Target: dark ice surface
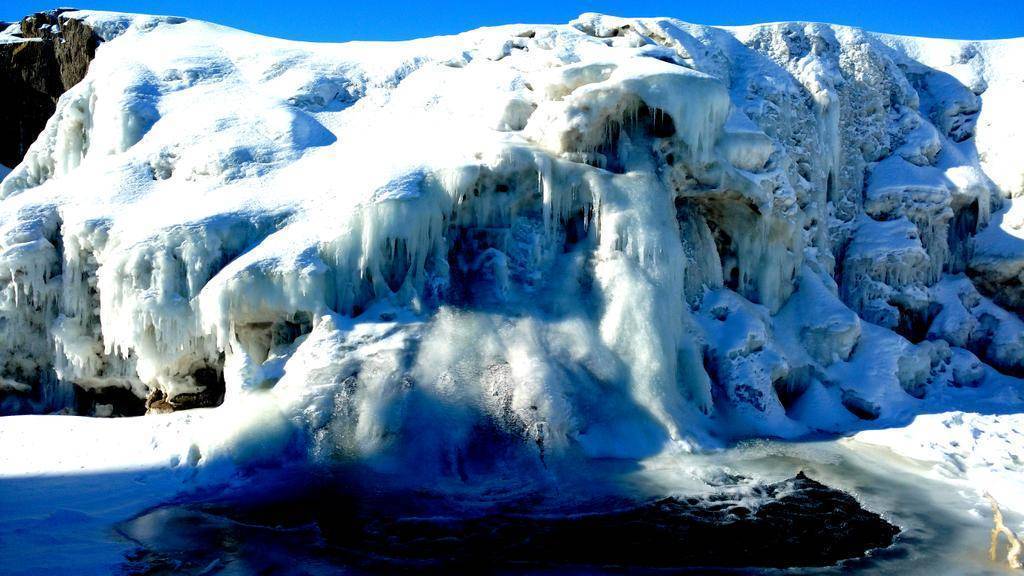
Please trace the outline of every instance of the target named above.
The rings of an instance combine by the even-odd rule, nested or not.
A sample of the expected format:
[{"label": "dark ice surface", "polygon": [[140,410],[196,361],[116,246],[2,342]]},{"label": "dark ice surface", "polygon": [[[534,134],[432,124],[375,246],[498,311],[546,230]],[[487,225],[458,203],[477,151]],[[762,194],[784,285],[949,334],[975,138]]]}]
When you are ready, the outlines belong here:
[{"label": "dark ice surface", "polygon": [[590,573],[653,572],[745,573],[759,569],[830,566],[890,546],[900,533],[898,528],[862,506],[851,496],[800,474],[787,480],[740,491],[727,489],[691,497],[669,497],[638,502],[613,497],[578,505],[571,509],[552,508],[532,500],[509,501],[480,515],[415,494],[359,496],[322,489],[308,490],[300,497],[257,502],[214,502],[157,508],[118,526],[118,532],[137,546],[125,559],[124,572],[136,574],[306,574],[420,572],[447,573]]}]

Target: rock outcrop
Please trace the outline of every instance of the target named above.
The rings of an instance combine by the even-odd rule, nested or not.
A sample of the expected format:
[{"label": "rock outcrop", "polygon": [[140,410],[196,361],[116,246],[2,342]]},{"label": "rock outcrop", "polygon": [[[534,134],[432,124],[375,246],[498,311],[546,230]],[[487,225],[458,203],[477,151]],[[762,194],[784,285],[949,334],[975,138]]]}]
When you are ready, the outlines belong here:
[{"label": "rock outcrop", "polygon": [[65,16],[67,8],[32,14],[18,23],[10,24],[0,22],[0,55],[0,164],[10,167],[17,165],[55,111],[58,99],[65,91],[83,79],[94,56],[100,40],[91,27],[79,20]]}]

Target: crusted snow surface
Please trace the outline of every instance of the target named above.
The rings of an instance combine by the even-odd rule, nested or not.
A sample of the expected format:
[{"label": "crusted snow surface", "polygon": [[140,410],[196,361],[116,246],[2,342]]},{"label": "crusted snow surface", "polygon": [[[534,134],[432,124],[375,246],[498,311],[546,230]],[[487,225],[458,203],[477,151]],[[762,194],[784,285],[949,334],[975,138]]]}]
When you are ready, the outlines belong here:
[{"label": "crusted snow surface", "polygon": [[192,20],[77,11],[105,39],[85,79],[63,95],[43,133],[0,185],[0,402],[4,414],[77,413],[83,416],[120,414],[132,400],[152,414],[131,420],[31,415],[0,419],[0,470],[6,476],[130,467],[272,460],[295,452],[312,461],[358,463],[416,481],[499,473],[514,464],[542,475],[559,460],[633,458],[719,448],[748,437],[798,439],[923,422],[918,415],[955,410],[1021,410],[1024,345],[1020,312],[1024,249],[1021,231],[1023,164],[1011,143],[1021,137],[1024,43],[939,41],[883,36],[834,25],[786,23],[727,29],[695,26],[673,19],[622,19],[588,14],[567,25],[500,27],[401,43],[312,44],[271,39]]},{"label": "crusted snow surface", "polygon": [[[982,413],[957,411],[919,416],[907,427],[860,432],[851,439],[852,444],[867,444],[885,447],[902,456],[924,463],[927,467],[927,474],[953,484],[960,489],[972,494],[980,501],[985,493],[991,494],[1000,506],[1018,511],[1024,509],[1024,493],[1021,489],[1020,478],[1024,473],[1024,416],[1017,414]],[[1023,522],[1015,528],[1024,527]]]}]

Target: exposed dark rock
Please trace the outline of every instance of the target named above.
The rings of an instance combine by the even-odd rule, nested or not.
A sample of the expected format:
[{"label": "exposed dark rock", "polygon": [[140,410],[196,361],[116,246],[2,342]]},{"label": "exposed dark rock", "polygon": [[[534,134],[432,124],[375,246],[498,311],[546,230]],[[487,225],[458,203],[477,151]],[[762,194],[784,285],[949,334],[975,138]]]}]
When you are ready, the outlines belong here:
[{"label": "exposed dark rock", "polygon": [[225,391],[225,384],[222,371],[212,368],[200,368],[193,374],[196,384],[202,388],[198,392],[180,393],[168,398],[163,390],[155,389],[150,393],[146,401],[146,414],[165,413],[187,409],[218,406],[223,402]]},{"label": "exposed dark rock", "polygon": [[[82,415],[115,416],[139,416],[145,414],[146,410],[145,401],[136,396],[130,389],[114,386],[91,390],[75,386],[75,413]],[[102,409],[104,405],[108,409]]]},{"label": "exposed dark rock", "polygon": [[[36,139],[55,110],[57,101],[62,94],[83,79],[101,39],[88,25],[65,15],[68,8],[32,14],[20,22],[20,42],[0,43],[0,163],[12,168],[21,161],[30,144]],[[0,29],[7,28],[6,24],[0,23]]]},{"label": "exposed dark rock", "polygon": [[174,407],[167,399],[165,392],[159,389],[155,389],[151,391],[146,400],[146,406],[147,414],[156,414],[169,413],[174,411]]}]

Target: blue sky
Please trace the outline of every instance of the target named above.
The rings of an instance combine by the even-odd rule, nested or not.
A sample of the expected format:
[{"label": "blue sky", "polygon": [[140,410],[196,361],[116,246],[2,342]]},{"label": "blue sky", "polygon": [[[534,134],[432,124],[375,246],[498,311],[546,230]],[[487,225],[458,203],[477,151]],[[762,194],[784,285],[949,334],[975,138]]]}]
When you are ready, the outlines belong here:
[{"label": "blue sky", "polygon": [[[394,40],[458,32],[481,26],[518,22],[537,23],[564,23],[582,12],[593,11],[628,16],[671,16],[700,24],[736,24],[788,20],[824,21],[858,26],[880,32],[969,39],[999,38],[1024,36],[1024,0],[863,0],[859,1],[735,0],[655,0],[571,2],[552,0],[468,0],[461,2],[364,0],[357,2],[342,0],[292,0],[288,1],[234,0],[80,0],[76,6],[82,8],[179,15],[207,20],[272,36],[318,41],[371,40]],[[62,4],[63,0],[1,0],[0,20],[13,21],[31,12]]]}]

